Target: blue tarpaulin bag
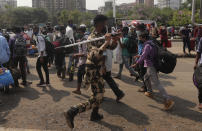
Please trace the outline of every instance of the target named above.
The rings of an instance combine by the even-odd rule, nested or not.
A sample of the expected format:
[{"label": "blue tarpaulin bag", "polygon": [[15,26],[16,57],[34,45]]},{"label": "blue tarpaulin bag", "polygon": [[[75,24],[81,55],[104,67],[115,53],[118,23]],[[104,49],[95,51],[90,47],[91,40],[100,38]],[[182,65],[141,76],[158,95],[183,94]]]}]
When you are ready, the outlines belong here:
[{"label": "blue tarpaulin bag", "polygon": [[3,73],[1,74],[0,75],[0,88],[5,87],[3,86],[8,86],[15,83],[14,82],[11,72],[10,71],[10,70],[5,69]]}]

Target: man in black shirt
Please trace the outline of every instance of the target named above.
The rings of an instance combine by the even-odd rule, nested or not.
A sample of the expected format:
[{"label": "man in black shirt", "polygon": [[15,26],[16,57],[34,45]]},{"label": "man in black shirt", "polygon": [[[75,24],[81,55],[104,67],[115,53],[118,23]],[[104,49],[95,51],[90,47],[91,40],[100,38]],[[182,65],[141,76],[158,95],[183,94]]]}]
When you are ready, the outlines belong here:
[{"label": "man in black shirt", "polygon": [[189,53],[189,55],[191,50],[190,45],[190,32],[191,32],[189,28],[188,27],[187,25],[181,32],[181,33],[183,40],[183,51],[185,55],[186,53],[185,49],[187,45]]}]

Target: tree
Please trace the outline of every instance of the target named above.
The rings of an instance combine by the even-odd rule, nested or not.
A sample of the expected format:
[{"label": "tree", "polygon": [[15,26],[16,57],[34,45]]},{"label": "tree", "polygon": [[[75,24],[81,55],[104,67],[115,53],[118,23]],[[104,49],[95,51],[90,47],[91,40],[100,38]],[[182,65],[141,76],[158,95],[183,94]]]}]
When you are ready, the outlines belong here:
[{"label": "tree", "polygon": [[180,11],[176,11],[174,12],[172,20],[171,19],[170,24],[177,26],[179,26],[186,25],[191,23],[191,18],[190,20],[191,16],[191,11],[189,10],[178,10]]},{"label": "tree", "polygon": [[[187,1],[183,3],[181,7],[181,10],[186,9],[191,10],[192,8],[192,0],[185,0]],[[200,0],[196,0],[196,10],[200,9]]]},{"label": "tree", "polygon": [[47,22],[49,17],[48,13],[43,9],[38,9],[26,7],[21,7],[17,8],[12,8],[14,9],[9,8],[5,11],[2,14],[0,18],[1,22],[1,27],[5,28],[6,27],[19,26],[23,26],[32,23],[34,24],[43,23]]},{"label": "tree", "polygon": [[68,21],[69,17],[69,12],[67,10],[63,10],[58,14],[58,18],[56,19],[58,19],[58,23],[64,25],[66,25]]},{"label": "tree", "polygon": [[86,26],[90,26],[91,25],[91,21],[94,17],[95,15],[91,13],[87,12],[81,12],[77,10],[70,11],[64,10],[63,10],[59,12],[57,16],[58,23],[64,25],[66,25],[68,22],[68,20],[73,20],[73,23],[78,25],[79,24],[83,24],[81,23],[88,25]]},{"label": "tree", "polygon": [[[113,10],[110,10],[106,12],[105,15],[109,18],[113,18]],[[121,18],[125,16],[121,13],[122,12],[117,11],[116,12],[116,18]]]}]

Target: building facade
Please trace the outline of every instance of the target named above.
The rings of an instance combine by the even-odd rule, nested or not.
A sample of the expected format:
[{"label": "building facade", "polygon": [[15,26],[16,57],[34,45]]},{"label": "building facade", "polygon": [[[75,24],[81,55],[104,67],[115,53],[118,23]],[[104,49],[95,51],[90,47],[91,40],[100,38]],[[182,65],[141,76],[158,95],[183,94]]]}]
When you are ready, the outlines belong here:
[{"label": "building facade", "polygon": [[16,8],[17,6],[17,0],[0,0],[0,9],[6,9],[6,5],[7,6],[11,8]]},{"label": "building facade", "polygon": [[158,7],[161,8],[168,8],[175,9],[179,9],[183,1],[181,0],[158,0]]},{"label": "building facade", "polygon": [[101,14],[105,14],[107,12],[111,10],[113,10],[113,0],[106,0],[105,3],[105,5],[101,7],[98,8],[98,12]]},{"label": "building facade", "polygon": [[117,6],[116,7],[117,11],[122,13],[123,15],[127,15],[129,12],[130,11],[135,7],[133,6],[137,6],[136,5],[135,1],[134,3],[124,3]]},{"label": "building facade", "polygon": [[80,11],[86,11],[86,0],[32,0],[32,7],[37,8],[45,8],[50,11],[54,11],[52,12],[58,11],[63,9],[72,10],[76,10],[76,9]]},{"label": "building facade", "polygon": [[154,0],[136,0],[136,3],[139,4],[145,5],[151,7],[155,6],[154,5]]}]

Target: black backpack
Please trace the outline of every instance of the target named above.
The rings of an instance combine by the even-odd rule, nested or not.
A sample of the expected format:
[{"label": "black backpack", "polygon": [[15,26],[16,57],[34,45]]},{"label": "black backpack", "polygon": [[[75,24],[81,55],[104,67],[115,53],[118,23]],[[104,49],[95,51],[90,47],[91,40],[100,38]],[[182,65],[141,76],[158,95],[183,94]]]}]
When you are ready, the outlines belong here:
[{"label": "black backpack", "polygon": [[[59,40],[60,46],[65,46],[71,44],[71,42],[68,37],[64,36],[62,36]],[[69,54],[74,53],[74,47],[70,47],[66,48],[61,48],[62,52],[63,50],[65,54]],[[58,49],[58,51],[59,51],[59,50]]]},{"label": "black backpack", "polygon": [[177,62],[177,56],[174,54],[161,47],[160,47],[154,43],[152,41],[150,45],[155,48],[156,48],[157,52],[157,54],[155,58],[155,60],[154,67],[155,67],[157,71],[167,74],[172,73],[174,70],[176,66]]},{"label": "black backpack", "polygon": [[46,37],[48,36],[44,37],[46,49],[46,52],[48,57],[53,55],[55,52],[55,46],[49,41],[48,41]]},{"label": "black backpack", "polygon": [[129,53],[132,54],[136,54],[137,52],[137,46],[138,40],[135,38],[131,36],[128,36],[128,40],[129,38],[127,45],[126,43],[126,47]]},{"label": "black backpack", "polygon": [[14,48],[14,54],[17,56],[26,56],[27,52],[26,41],[22,35],[20,35],[20,36],[16,38]]}]

